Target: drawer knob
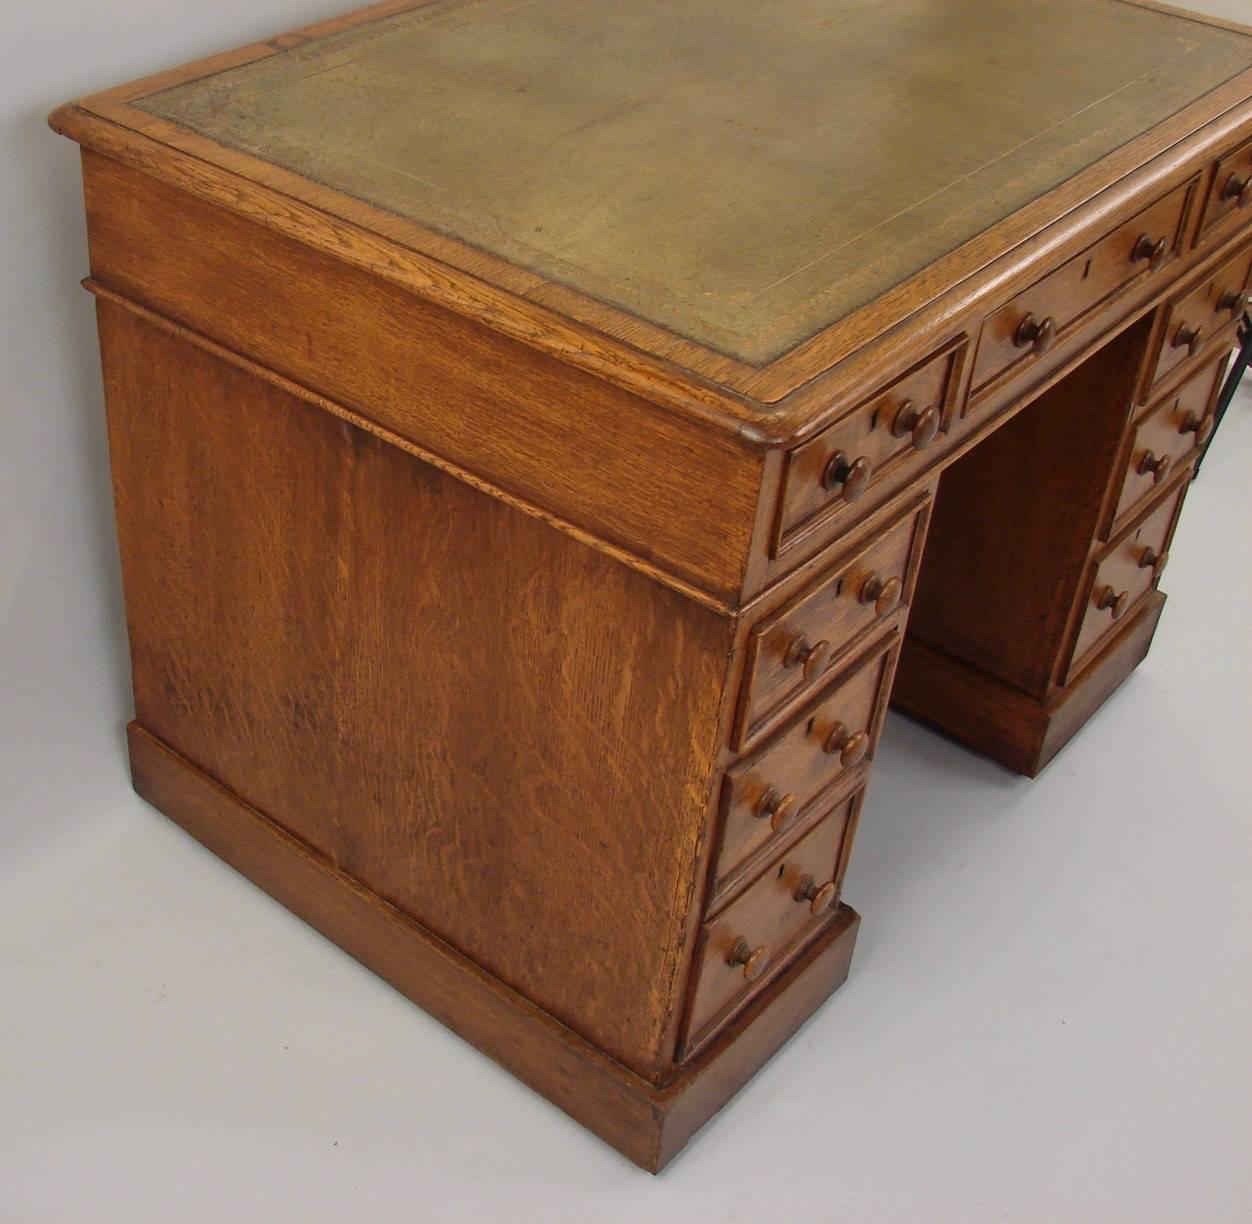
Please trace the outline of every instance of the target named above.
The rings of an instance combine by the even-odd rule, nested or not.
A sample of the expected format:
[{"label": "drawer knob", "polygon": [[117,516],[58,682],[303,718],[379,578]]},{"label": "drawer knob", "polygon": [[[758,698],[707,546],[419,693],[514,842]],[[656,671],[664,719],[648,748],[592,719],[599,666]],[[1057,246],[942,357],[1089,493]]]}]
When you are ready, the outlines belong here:
[{"label": "drawer knob", "polygon": [[1172,467],[1172,461],[1169,455],[1157,455],[1151,450],[1147,450],[1141,457],[1137,469],[1140,475],[1152,475],[1154,485],[1158,484],[1165,479]]},{"label": "drawer knob", "polygon": [[1219,295],[1217,306],[1218,312],[1228,312],[1233,318],[1238,318],[1248,306],[1249,295],[1242,291],[1226,291]]},{"label": "drawer knob", "polygon": [[834,901],[837,890],[833,880],[818,885],[813,876],[807,874],[800,882],[794,897],[797,902],[809,902],[810,913],[816,916],[828,910]]},{"label": "drawer knob", "polygon": [[1214,423],[1213,416],[1208,414],[1202,417],[1193,411],[1189,411],[1179,425],[1180,434],[1194,433],[1197,445],[1203,444],[1211,434]]},{"label": "drawer knob", "polygon": [[784,665],[789,668],[802,667],[804,681],[811,681],[823,672],[829,663],[832,653],[832,648],[828,640],[820,639],[816,642],[811,642],[806,635],[801,634],[792,640],[784,657]]},{"label": "drawer knob", "polygon": [[1142,551],[1139,562],[1139,567],[1143,569],[1152,569],[1154,574],[1157,578],[1165,568],[1169,559],[1168,551],[1158,554],[1155,549],[1147,545]]},{"label": "drawer knob", "polygon": [[1237,174],[1231,174],[1226,181],[1221,191],[1221,200],[1226,201],[1235,201],[1238,208],[1246,206],[1252,201],[1252,173],[1242,177]]},{"label": "drawer knob", "polygon": [[735,942],[726,958],[727,964],[731,966],[742,966],[744,978],[751,983],[760,977],[769,962],[770,954],[767,947],[761,946],[753,949],[745,938],[740,938]]},{"label": "drawer knob", "polygon": [[861,587],[859,601],[863,604],[873,604],[877,615],[881,617],[887,615],[900,604],[902,593],[902,582],[898,577],[892,576],[885,578],[879,575],[871,575]]},{"label": "drawer knob", "polygon": [[1199,351],[1204,341],[1204,329],[1201,325],[1193,327],[1184,323],[1178,329],[1173,339],[1172,344],[1174,348],[1186,348],[1189,356],[1195,356]]},{"label": "drawer knob", "polygon": [[1148,261],[1150,271],[1155,271],[1161,266],[1168,251],[1169,244],[1167,238],[1162,237],[1154,241],[1149,235],[1143,234],[1137,240],[1131,252],[1131,262]]},{"label": "drawer knob", "polygon": [[782,832],[793,823],[800,805],[799,797],[791,793],[782,793],[772,787],[766,790],[757,803],[753,814],[760,819],[769,819],[771,828],[775,833]]},{"label": "drawer knob", "polygon": [[823,751],[829,755],[839,754],[842,765],[849,768],[861,762],[867,754],[869,746],[869,737],[865,731],[850,732],[844,723],[836,721],[830,729],[822,744]]},{"label": "drawer knob", "polygon": [[1118,620],[1125,613],[1130,601],[1129,591],[1116,592],[1113,587],[1105,585],[1097,592],[1096,605],[1098,609],[1110,611],[1113,620]]},{"label": "drawer knob", "polygon": [[872,463],[868,458],[860,457],[853,460],[845,452],[837,451],[830,457],[823,470],[821,482],[823,488],[830,491],[840,488],[845,501],[854,502],[862,496],[866,489],[872,476]]},{"label": "drawer knob", "polygon": [[939,423],[939,414],[936,408],[932,406],[922,409],[917,408],[913,401],[906,399],[897,413],[892,424],[892,434],[897,437],[911,436],[913,449],[921,450],[929,446],[937,434]]},{"label": "drawer knob", "polygon": [[1020,322],[1013,335],[1013,344],[1019,348],[1030,348],[1033,353],[1042,354],[1052,346],[1056,336],[1056,328],[1054,320],[1050,315],[1040,320],[1032,314],[1027,314]]}]

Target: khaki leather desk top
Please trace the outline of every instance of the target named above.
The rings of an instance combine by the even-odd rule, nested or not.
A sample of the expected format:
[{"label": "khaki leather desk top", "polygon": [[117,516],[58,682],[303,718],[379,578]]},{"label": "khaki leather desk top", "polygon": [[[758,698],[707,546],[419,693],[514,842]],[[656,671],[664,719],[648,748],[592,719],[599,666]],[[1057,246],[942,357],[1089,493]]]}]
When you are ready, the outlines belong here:
[{"label": "khaki leather desk top", "polygon": [[426,7],[371,22],[142,99],[139,108],[444,233],[754,366],[769,362],[1252,64],[1252,40],[1237,33],[1114,0],[788,0],[759,5],[700,0],[607,4],[593,0],[438,0]]}]

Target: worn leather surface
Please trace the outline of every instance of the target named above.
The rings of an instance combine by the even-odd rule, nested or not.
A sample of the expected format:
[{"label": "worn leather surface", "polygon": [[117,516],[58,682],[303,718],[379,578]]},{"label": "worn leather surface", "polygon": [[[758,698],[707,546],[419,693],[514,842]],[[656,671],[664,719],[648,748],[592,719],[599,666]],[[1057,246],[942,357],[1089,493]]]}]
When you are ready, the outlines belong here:
[{"label": "worn leather surface", "polygon": [[609,4],[597,0],[441,0],[425,8],[362,26],[140,100],[147,111],[474,245],[749,363],[765,364],[1251,65],[1252,38],[1117,0],[672,0]]}]

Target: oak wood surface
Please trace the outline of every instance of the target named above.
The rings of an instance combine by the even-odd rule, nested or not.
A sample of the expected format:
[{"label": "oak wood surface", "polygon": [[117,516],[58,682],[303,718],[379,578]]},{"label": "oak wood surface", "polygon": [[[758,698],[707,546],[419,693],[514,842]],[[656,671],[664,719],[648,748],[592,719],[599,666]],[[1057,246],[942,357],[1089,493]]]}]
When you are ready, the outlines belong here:
[{"label": "oak wood surface", "polygon": [[[81,142],[139,725],[131,729],[136,785],[212,847],[646,1168],[661,1166],[846,976],[857,918],[836,905],[903,636],[897,702],[1013,768],[1035,774],[1144,656],[1164,600],[1156,589],[1215,375],[1248,279],[1252,210],[1239,177],[1252,131],[1250,32],[1126,0],[996,3],[1001,26],[902,0],[869,7],[787,0],[781,14],[730,13],[602,81],[598,66],[649,29],[653,4],[553,27],[553,0],[516,8],[392,2],[97,95],[54,112],[52,125]],[[850,90],[861,125],[794,121]],[[1124,32],[1100,57],[1073,53],[1094,28]],[[831,74],[832,47],[878,48]],[[564,78],[538,66],[575,47],[578,63]],[[684,62],[691,94],[677,102],[664,85]],[[801,34],[809,44],[788,76],[776,63]],[[676,33],[707,1],[669,6]],[[394,176],[427,170],[445,195]],[[358,124],[385,98],[395,122]],[[754,126],[723,124],[748,100]]]},{"label": "oak wood surface", "polygon": [[1232,348],[1231,329],[1242,314],[1243,295],[1252,280],[1252,247],[1247,247],[1225,258],[1189,287],[1176,295],[1164,313],[1148,374],[1144,381],[1149,394],[1158,392],[1180,370],[1191,367],[1199,352],[1221,353]]},{"label": "oak wood surface", "polygon": [[[684,1051],[695,1047],[789,962],[802,942],[815,934],[821,924],[833,918],[833,899],[839,888],[838,873],[844,842],[859,795],[840,800],[815,825],[789,846],[765,872],[706,924],[696,953]],[[815,883],[818,888],[832,884],[823,896],[824,906],[815,909],[806,886]]]},{"label": "oak wood surface", "polygon": [[1164,569],[1190,474],[1189,470],[1179,469],[1178,475],[1164,492],[1094,558],[1089,578],[1083,586],[1083,611],[1070,657],[1065,669],[1065,681],[1072,679],[1093,657],[1101,644],[1116,633],[1119,621],[1154,589]]},{"label": "oak wood surface", "polygon": [[804,706],[770,742],[726,772],[723,814],[713,878],[717,894],[724,892],[747,863],[766,848],[781,844],[791,829],[801,827],[822,800],[824,790],[871,758],[878,737],[891,679],[899,634],[892,632],[885,643],[878,643],[813,701]]},{"label": "oak wood surface", "polygon": [[926,507],[912,506],[885,527],[872,542],[840,560],[808,587],[754,626],[748,643],[737,742],[743,746],[757,738],[803,695],[812,691],[831,667],[844,661],[846,652],[910,600],[926,528]]},{"label": "oak wood surface", "polygon": [[653,1076],[661,1070],[696,856],[708,805],[731,623],[538,522],[103,301],[99,311],[137,714],[145,727],[390,902],[628,1065]]},{"label": "oak wood surface", "polygon": [[1096,528],[1108,478],[1117,461],[1149,330],[1146,321],[1123,333],[951,467],[941,477],[909,624],[909,633],[1035,696],[1044,696],[1057,668],[1073,606]]},{"label": "oak wood surface", "polygon": [[1042,701],[919,639],[906,638],[897,670],[892,706],[1027,777],[1036,777],[1134,670],[1148,653],[1166,598],[1156,590],[1122,622],[1122,627],[1071,684],[1055,689]]},{"label": "oak wood surface", "polygon": [[[746,558],[760,459],[731,436],[704,430],[457,316],[396,291],[307,248],[87,152],[84,161],[92,274],[108,287],[346,405],[412,441],[458,459],[462,466],[541,507],[578,520],[579,525],[723,596],[735,592]],[[213,243],[188,243],[185,234],[212,231]]]},{"label": "oak wood surface", "polygon": [[859,923],[856,912],[841,904],[823,932],[700,1054],[659,1087],[629,1071],[360,884],[134,722],[127,735],[137,791],[228,863],[479,1049],[645,1169],[657,1173],[846,979]]},{"label": "oak wood surface", "polygon": [[1100,535],[1105,539],[1117,532],[1157,489],[1160,482],[1161,460],[1167,460],[1175,469],[1193,455],[1208,437],[1213,425],[1212,413],[1230,359],[1224,354],[1200,368],[1172,393],[1148,408],[1136,423],[1125,450],[1122,464],[1123,476],[1119,486],[1114,481],[1116,500]]}]

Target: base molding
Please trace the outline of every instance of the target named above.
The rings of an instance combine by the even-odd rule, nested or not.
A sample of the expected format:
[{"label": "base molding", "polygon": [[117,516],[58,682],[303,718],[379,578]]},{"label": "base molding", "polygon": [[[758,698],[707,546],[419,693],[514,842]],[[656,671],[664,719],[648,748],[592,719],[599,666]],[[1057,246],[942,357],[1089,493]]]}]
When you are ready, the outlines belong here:
[{"label": "base molding", "polygon": [[1123,629],[1071,683],[1041,701],[923,642],[906,637],[898,664],[891,705],[1022,774],[1035,777],[1147,655],[1166,597],[1154,590],[1127,622]]},{"label": "base molding", "polygon": [[824,930],[713,1044],[666,1083],[658,1086],[629,1070],[364,887],[133,721],[127,731],[135,791],[246,877],[462,1037],[643,1168],[656,1173],[679,1153],[694,1133],[748,1081],[846,978],[860,920],[851,908],[841,904]]}]

